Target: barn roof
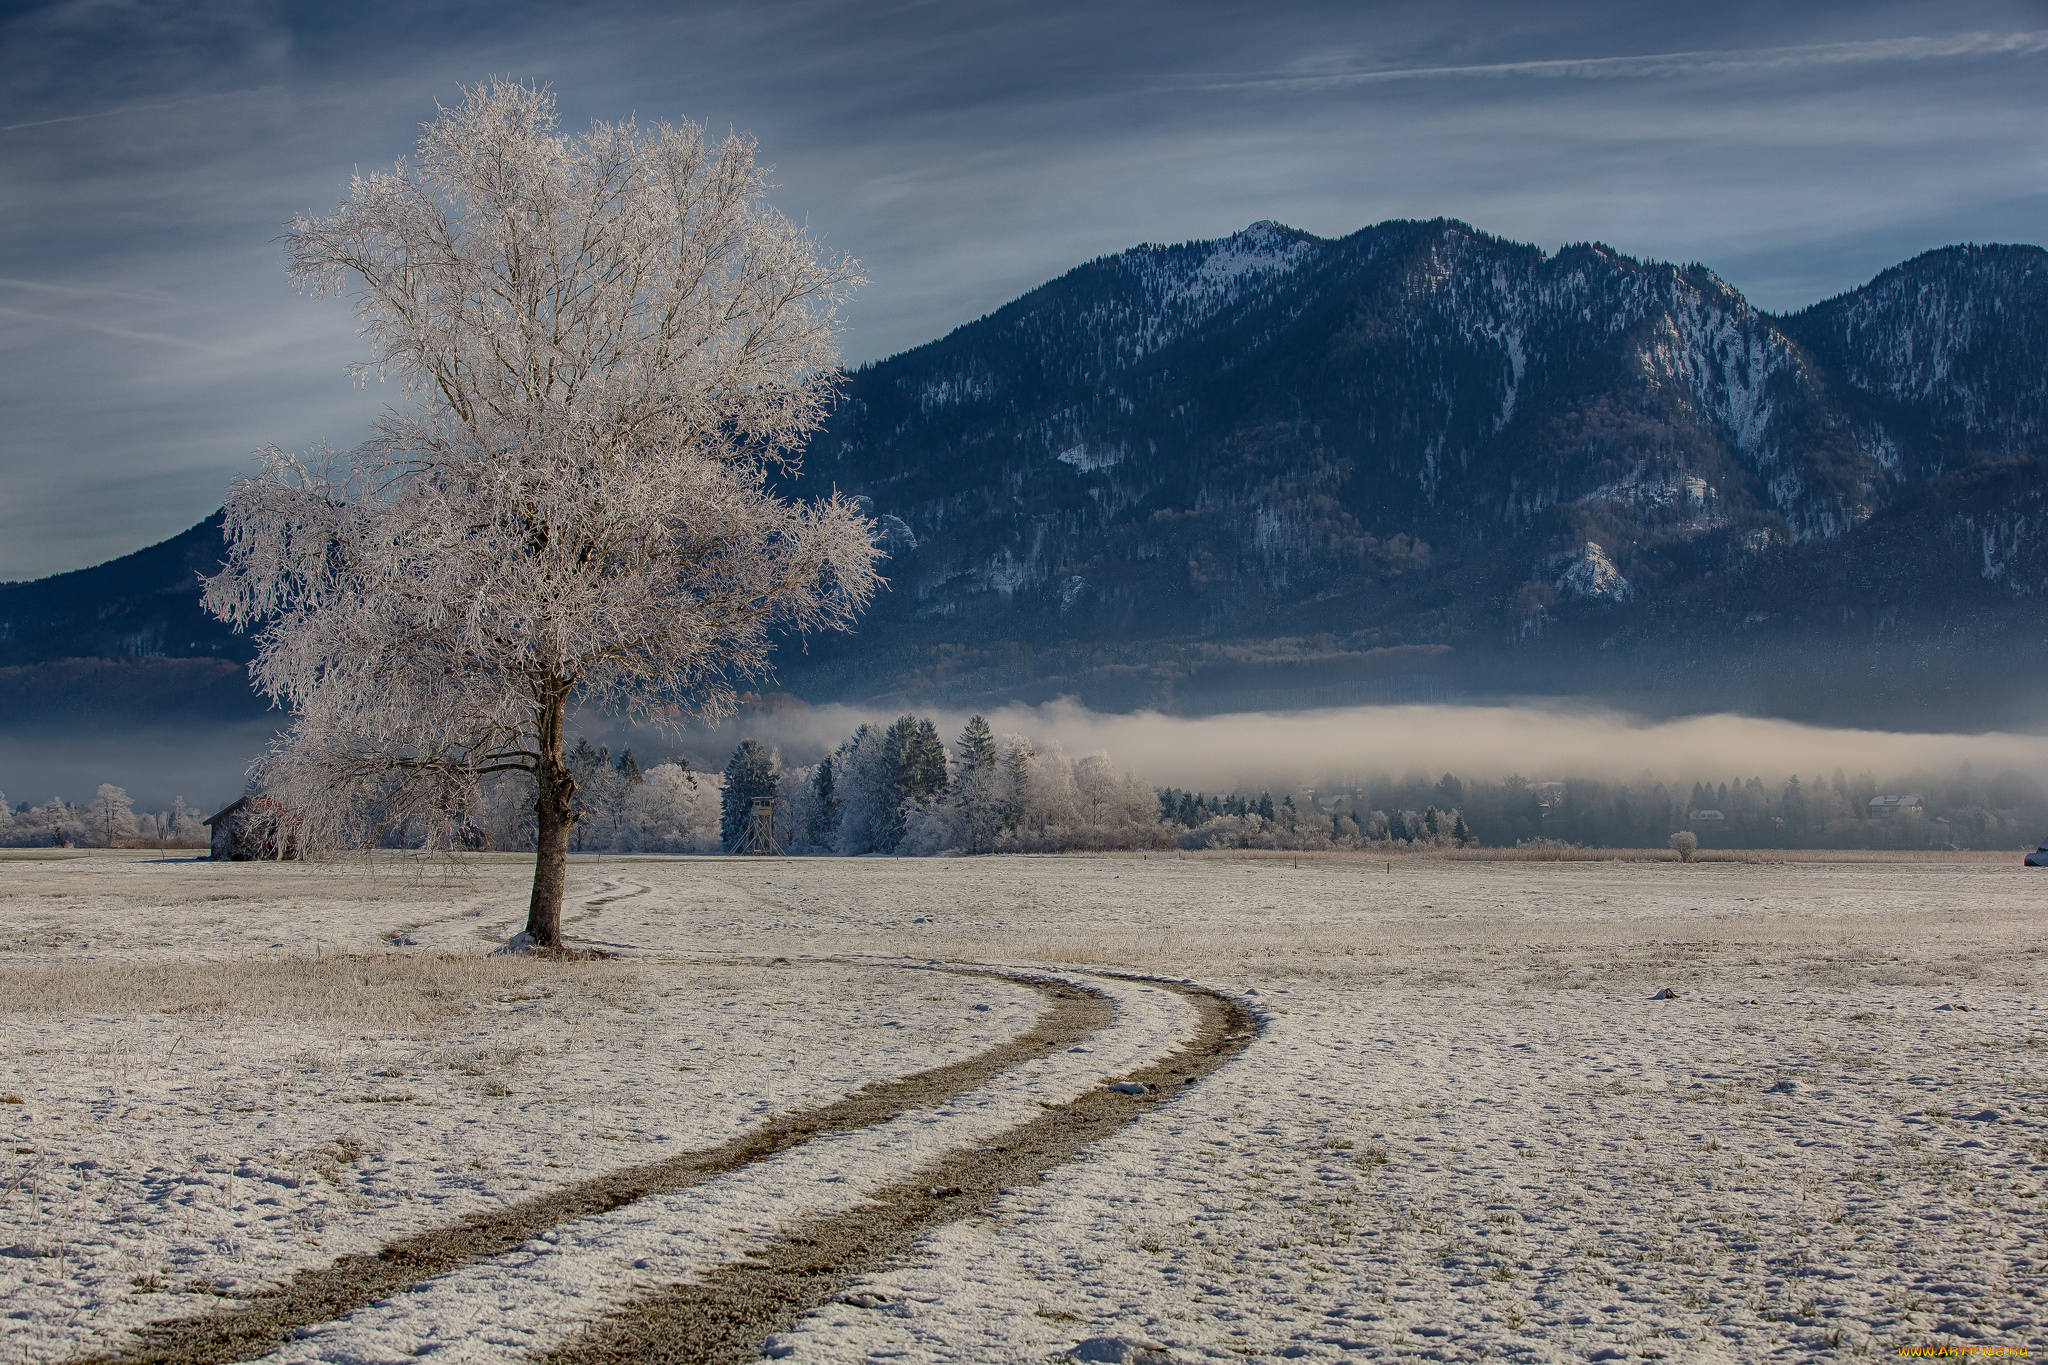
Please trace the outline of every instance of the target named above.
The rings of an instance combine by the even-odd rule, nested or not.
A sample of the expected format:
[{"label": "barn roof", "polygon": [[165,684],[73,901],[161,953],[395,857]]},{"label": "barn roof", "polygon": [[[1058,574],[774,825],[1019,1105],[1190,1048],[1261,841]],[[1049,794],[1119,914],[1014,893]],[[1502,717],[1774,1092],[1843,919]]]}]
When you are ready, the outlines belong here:
[{"label": "barn roof", "polygon": [[245,795],[206,819],[201,823],[210,827],[225,817],[248,804],[251,799],[249,795]]}]

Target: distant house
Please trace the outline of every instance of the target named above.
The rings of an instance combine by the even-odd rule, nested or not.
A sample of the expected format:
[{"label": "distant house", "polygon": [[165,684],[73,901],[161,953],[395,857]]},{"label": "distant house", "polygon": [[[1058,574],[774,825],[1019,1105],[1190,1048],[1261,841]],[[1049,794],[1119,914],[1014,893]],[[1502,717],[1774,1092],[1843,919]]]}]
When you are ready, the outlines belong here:
[{"label": "distant house", "polygon": [[1547,808],[1556,805],[1564,800],[1567,784],[1561,781],[1548,781],[1533,784],[1532,790],[1536,795],[1540,805]]},{"label": "distant house", "polygon": [[297,860],[301,855],[297,823],[281,803],[260,795],[247,795],[203,821],[210,828],[212,860],[250,861],[255,860]]},{"label": "distant house", "polygon": [[1714,824],[1723,823],[1725,819],[1723,812],[1716,809],[1695,809],[1688,812],[1688,822],[1695,824]]},{"label": "distant house", "polygon": [[1920,796],[1916,794],[1898,795],[1877,795],[1868,802],[1868,813],[1871,818],[1895,818],[1899,816],[1921,813],[1923,809]]}]

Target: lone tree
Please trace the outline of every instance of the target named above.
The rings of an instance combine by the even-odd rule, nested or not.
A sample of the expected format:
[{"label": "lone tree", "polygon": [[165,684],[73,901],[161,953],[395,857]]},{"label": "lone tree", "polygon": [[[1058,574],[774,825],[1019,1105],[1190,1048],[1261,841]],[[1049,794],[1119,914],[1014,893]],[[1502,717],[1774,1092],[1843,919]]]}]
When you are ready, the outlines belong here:
[{"label": "lone tree", "polygon": [[266,788],[330,839],[362,843],[401,828],[432,843],[448,839],[485,775],[516,770],[533,776],[538,850],[527,931],[538,946],[556,945],[577,783],[562,750],[566,715],[587,704],[655,723],[730,711],[736,684],[766,672],[773,631],[846,627],[878,585],[869,522],[837,495],[802,505],[777,498],[766,480],[819,424],[836,378],[836,310],[860,280],[853,260],[830,256],[765,203],[766,179],[747,138],[711,139],[696,125],[596,124],[580,138],[560,133],[550,92],[497,81],[471,90],[424,129],[416,160],[355,180],[334,215],[294,221],[286,239],[291,276],[303,290],[350,293],[374,357],[355,372],[397,376],[406,396],[351,453],[261,451],[259,473],[236,483],[227,505],[228,568],[207,583],[206,606],[237,626],[261,625],[254,678],[294,719],[261,767]]}]

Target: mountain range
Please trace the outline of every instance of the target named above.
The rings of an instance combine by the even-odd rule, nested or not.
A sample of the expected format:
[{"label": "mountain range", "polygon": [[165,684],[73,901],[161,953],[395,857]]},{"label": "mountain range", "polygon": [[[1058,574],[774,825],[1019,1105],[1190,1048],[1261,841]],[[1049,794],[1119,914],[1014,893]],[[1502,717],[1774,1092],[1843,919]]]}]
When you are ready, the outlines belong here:
[{"label": "mountain range", "polygon": [[[869,500],[892,583],[854,633],[783,650],[780,684],[810,700],[976,705],[1068,695],[1102,709],[1215,710],[1373,701],[1572,695],[1660,713],[1722,710],[1921,729],[2030,724],[2048,644],[2037,605],[2048,588],[2048,253],[2035,246],[1953,246],[1906,261],[1858,289],[1786,316],[1761,313],[1707,268],[1639,261],[1594,243],[1550,253],[1444,220],[1388,222],[1333,240],[1262,222],[1219,241],[1135,248],[1082,266],[937,341],[851,373],[789,492],[837,488]],[[122,706],[247,708],[228,676],[249,647],[197,611],[196,574],[219,558],[218,519],[97,569],[0,588],[0,704],[27,718],[87,705],[102,688]]]}]

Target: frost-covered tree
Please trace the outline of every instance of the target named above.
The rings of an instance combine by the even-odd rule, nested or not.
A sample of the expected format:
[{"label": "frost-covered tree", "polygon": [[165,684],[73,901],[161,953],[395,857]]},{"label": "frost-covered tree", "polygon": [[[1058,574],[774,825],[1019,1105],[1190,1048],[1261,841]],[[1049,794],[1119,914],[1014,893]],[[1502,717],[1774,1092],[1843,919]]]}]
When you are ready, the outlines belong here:
[{"label": "frost-covered tree", "polygon": [[1074,765],[1074,780],[1083,819],[1090,825],[1101,825],[1113,822],[1121,815],[1117,805],[1123,789],[1122,779],[1108,754],[1100,752],[1083,757]]},{"label": "frost-covered tree", "polygon": [[415,159],[355,180],[332,216],[294,221],[286,239],[291,276],[304,289],[350,293],[374,355],[357,372],[396,376],[406,396],[352,453],[263,451],[259,473],[236,484],[226,508],[229,567],[207,584],[206,606],[237,626],[261,625],[254,678],[294,719],[260,769],[265,787],[327,838],[367,842],[398,828],[445,840],[473,803],[479,778],[512,771],[531,777],[538,851],[527,930],[538,945],[555,945],[578,784],[562,747],[570,709],[585,704],[656,724],[731,710],[737,682],[764,673],[775,633],[846,626],[877,585],[869,522],[838,495],[801,505],[778,498],[766,480],[818,425],[836,375],[836,311],[859,277],[768,206],[750,140],[708,138],[697,125],[596,124],[581,137],[560,133],[550,92],[494,81],[426,125]]},{"label": "frost-covered tree", "polygon": [[1035,754],[1030,740],[1026,736],[1012,734],[1005,737],[1001,747],[1001,823],[1004,830],[1015,830],[1024,820],[1029,800]]},{"label": "frost-covered tree", "polygon": [[717,778],[691,773],[684,762],[658,764],[644,773],[641,781],[631,786],[625,804],[624,834],[618,851],[677,853],[709,853],[719,848],[720,788]]},{"label": "frost-covered tree", "polygon": [[209,836],[198,811],[188,806],[181,797],[176,797],[170,814],[168,830],[170,838],[180,843],[206,842]]},{"label": "frost-covered tree", "polygon": [[113,784],[101,783],[97,788],[92,809],[91,824],[96,841],[104,846],[111,847],[121,840],[137,837],[137,825],[132,801],[124,789]]},{"label": "frost-covered tree", "polygon": [[829,755],[816,765],[813,772],[811,798],[807,808],[806,834],[811,845],[829,849],[835,845],[841,818],[841,801],[837,793],[836,756]]},{"label": "frost-covered tree", "polygon": [[609,746],[592,747],[586,737],[579,737],[576,747],[566,755],[565,764],[576,786],[571,837],[571,847],[579,853],[608,847],[615,828],[619,791],[613,775]]},{"label": "frost-covered tree", "polygon": [[977,714],[970,719],[957,741],[952,794],[964,849],[972,854],[992,852],[1003,821],[1003,775],[994,738],[985,718]]},{"label": "frost-covered tree", "polygon": [[864,722],[831,758],[836,777],[835,790],[841,804],[835,848],[842,854],[853,855],[877,851],[892,851],[900,834],[899,808],[893,780],[887,730]]}]

